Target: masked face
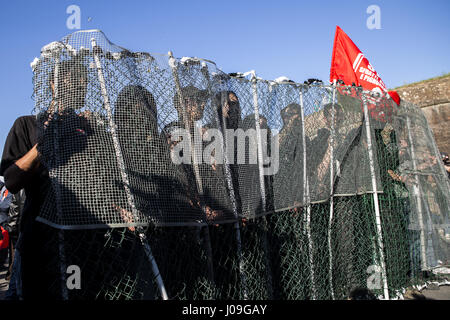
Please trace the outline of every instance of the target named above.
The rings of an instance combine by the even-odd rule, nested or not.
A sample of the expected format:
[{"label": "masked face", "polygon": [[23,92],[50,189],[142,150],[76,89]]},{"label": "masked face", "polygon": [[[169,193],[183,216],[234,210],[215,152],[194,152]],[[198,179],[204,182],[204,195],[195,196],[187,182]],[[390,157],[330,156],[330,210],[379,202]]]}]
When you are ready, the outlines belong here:
[{"label": "masked face", "polygon": [[281,111],[281,117],[283,121],[284,124],[286,125],[292,121],[300,118],[299,110],[292,106],[288,106]]},{"label": "masked face", "polygon": [[225,118],[227,118],[234,114],[239,105],[238,99],[234,94],[230,93],[227,100],[224,104],[222,108],[222,113]]},{"label": "masked face", "polygon": [[401,156],[405,155],[406,150],[408,146],[408,144],[406,140],[402,139],[399,142],[400,145],[399,150],[399,155]]},{"label": "masked face", "polygon": [[191,98],[187,98],[185,102],[186,110],[188,117],[191,121],[197,121],[203,118],[203,114],[205,106],[205,102],[203,100],[199,99]]},{"label": "masked face", "polygon": [[259,120],[260,124],[260,128],[265,129],[269,128],[268,127],[267,119],[266,119],[262,117],[260,117]]},{"label": "masked face", "polygon": [[222,114],[225,119],[227,119],[227,126],[230,127],[234,127],[238,125],[240,116],[240,107],[238,99],[236,95],[232,93],[228,93],[228,99],[224,104],[222,107]]},{"label": "masked face", "polygon": [[83,107],[85,103],[85,99],[87,91],[87,79],[84,75],[76,74],[69,72],[63,79],[61,86],[58,90],[62,99],[62,103],[63,107],[77,110]]}]

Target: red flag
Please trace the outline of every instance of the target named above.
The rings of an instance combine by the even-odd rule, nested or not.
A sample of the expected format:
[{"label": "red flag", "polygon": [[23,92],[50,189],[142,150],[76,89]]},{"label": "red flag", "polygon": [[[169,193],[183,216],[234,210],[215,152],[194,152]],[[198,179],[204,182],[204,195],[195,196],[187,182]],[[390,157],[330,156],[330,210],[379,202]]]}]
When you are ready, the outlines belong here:
[{"label": "red flag", "polygon": [[8,248],[9,244],[9,234],[7,230],[0,226],[1,236],[2,234],[2,239],[0,239],[0,249],[4,249]]},{"label": "red flag", "polygon": [[[363,89],[368,90],[374,90],[385,93],[387,92],[385,85],[365,56],[353,42],[342,30],[339,26],[337,26],[335,35],[330,74],[330,82],[337,80],[342,80],[347,85],[352,86],[350,85],[362,86]],[[374,88],[380,88],[378,90]]]},{"label": "red flag", "polygon": [[400,105],[400,101],[401,101],[400,97],[396,91],[388,91],[388,93],[392,99],[396,102],[397,105]]},{"label": "red flag", "polygon": [[[366,90],[371,90],[386,94],[388,93],[384,83],[367,59],[364,55],[348,36],[343,32],[341,28],[337,25],[334,41],[330,74],[330,83],[341,79],[347,86],[360,86]],[[392,113],[392,106],[384,103],[378,106],[376,102],[371,103],[369,99],[368,108],[372,117],[380,121],[386,121]],[[392,90],[389,94],[398,106],[400,103],[400,98]]]}]

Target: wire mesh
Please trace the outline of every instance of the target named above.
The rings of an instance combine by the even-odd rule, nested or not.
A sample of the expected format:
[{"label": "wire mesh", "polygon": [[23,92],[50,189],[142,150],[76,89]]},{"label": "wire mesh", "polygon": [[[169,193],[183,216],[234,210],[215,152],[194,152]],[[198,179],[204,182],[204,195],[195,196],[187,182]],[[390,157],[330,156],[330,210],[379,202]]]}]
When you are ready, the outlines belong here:
[{"label": "wire mesh", "polygon": [[[419,279],[422,271],[449,264],[449,182],[438,159],[434,139],[423,115],[417,107],[404,102],[396,109],[390,99],[354,88],[267,81],[259,78],[224,74],[212,62],[196,58],[176,59],[172,56],[131,52],[109,42],[100,31],[77,32],[45,48],[34,70],[35,112],[40,135],[39,149],[52,181],[53,190],[44,201],[38,220],[50,226],[52,237],[46,240],[46,255],[53,257],[46,267],[52,284],[48,286],[52,296],[73,299],[162,299],[166,291],[169,299],[346,299],[355,288],[369,287],[370,269],[381,273],[381,284],[370,288],[378,295],[392,295]],[[61,283],[65,277],[61,265],[80,265],[83,272],[82,289],[63,294]],[[369,110],[367,119],[364,115],[365,106]]]}]

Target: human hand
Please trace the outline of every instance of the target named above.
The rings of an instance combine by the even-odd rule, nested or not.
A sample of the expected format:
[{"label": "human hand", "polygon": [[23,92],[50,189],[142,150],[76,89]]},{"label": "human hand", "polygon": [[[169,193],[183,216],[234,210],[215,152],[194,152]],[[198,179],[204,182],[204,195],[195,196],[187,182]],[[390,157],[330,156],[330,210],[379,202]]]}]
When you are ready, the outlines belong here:
[{"label": "human hand", "polygon": [[393,171],[394,170],[389,169],[388,171],[387,169],[388,174],[390,175],[392,179],[398,181],[402,182],[402,180],[401,176],[400,176]]},{"label": "human hand", "polygon": [[445,163],[444,167],[447,172],[450,173],[450,165],[446,165]]},{"label": "human hand", "polygon": [[210,221],[214,220],[218,217],[222,216],[223,215],[223,211],[219,210],[215,210],[210,207],[206,205],[205,206],[205,212],[207,220],[211,220]]},{"label": "human hand", "polygon": [[[120,214],[123,220],[127,223],[134,223],[133,214],[129,211],[114,204],[113,205],[113,206]],[[127,228],[133,232],[135,231],[135,227],[131,226]]]}]

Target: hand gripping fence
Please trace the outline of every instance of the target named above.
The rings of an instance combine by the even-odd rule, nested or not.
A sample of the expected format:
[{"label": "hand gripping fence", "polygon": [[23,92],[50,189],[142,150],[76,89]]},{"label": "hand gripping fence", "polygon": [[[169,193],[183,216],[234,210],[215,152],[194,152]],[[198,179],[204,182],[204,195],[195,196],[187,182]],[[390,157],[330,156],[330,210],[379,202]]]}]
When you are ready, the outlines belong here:
[{"label": "hand gripping fence", "polygon": [[[356,288],[370,289],[379,299],[399,298],[406,287],[426,282],[422,271],[433,271],[433,279],[439,279],[438,268],[450,265],[449,238],[449,184],[432,134],[420,109],[405,101],[398,108],[388,96],[336,84],[300,84],[289,81],[268,81],[257,77],[254,71],[243,74],[225,74],[210,61],[197,58],[176,59],[171,52],[167,55],[132,52],[109,42],[102,33],[94,30],[77,32],[48,47],[33,64],[35,111],[40,139],[38,147],[53,183],[37,219],[56,232],[47,246],[49,255],[48,272],[57,276],[48,289],[62,298],[153,299],[347,299]],[[65,269],[72,264],[80,265],[84,282],[81,290],[67,290]],[[183,134],[179,141],[174,138],[179,128]]]}]

